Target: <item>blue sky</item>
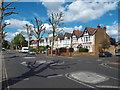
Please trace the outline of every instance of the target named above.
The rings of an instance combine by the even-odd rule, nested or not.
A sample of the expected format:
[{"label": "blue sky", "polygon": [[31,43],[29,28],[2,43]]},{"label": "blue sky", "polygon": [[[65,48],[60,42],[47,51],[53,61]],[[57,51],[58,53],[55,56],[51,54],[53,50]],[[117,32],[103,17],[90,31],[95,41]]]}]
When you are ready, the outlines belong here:
[{"label": "blue sky", "polygon": [[[7,26],[5,30],[6,31],[8,32],[8,36],[6,38],[8,41],[12,40],[16,33],[17,34],[21,32],[21,31],[26,32],[25,28],[24,27],[25,24],[32,24],[31,21],[35,22],[34,21],[34,17],[41,19],[47,28],[48,32],[50,28],[50,26],[46,20],[51,12],[57,12],[55,13],[63,12],[64,14],[64,25],[59,29],[64,29],[66,33],[67,32],[71,32],[76,29],[78,29],[82,31],[87,27],[97,28],[97,24],[101,24],[101,27],[107,26],[107,32],[111,37],[116,38],[117,38],[118,32],[118,3],[114,2],[115,3],[110,2],[110,0],[101,0],[106,2],[101,2],[98,0],[92,0],[92,3],[87,2],[80,0],[74,0],[74,2],[67,2],[64,0],[52,0],[52,2],[48,2],[48,0],[41,0],[38,2],[18,2],[11,5],[11,7],[16,7],[16,10],[13,11],[19,12],[19,14],[15,14],[7,17],[3,20],[6,22],[11,23],[11,25]],[[47,35],[49,34],[45,35],[43,36],[45,37],[49,36]],[[98,1],[100,3],[95,3]],[[109,1],[109,3],[105,3],[108,1]],[[33,39],[35,39],[34,36]],[[26,38],[26,35],[25,36]]]}]

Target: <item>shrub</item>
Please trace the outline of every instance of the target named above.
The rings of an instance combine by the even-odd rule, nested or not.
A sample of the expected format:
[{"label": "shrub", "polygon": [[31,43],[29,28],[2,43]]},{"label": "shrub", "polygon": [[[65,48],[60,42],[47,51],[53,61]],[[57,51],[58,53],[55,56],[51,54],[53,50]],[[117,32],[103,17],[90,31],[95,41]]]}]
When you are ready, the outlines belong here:
[{"label": "shrub", "polygon": [[65,54],[66,50],[66,47],[62,47],[58,50],[61,52],[64,52]]},{"label": "shrub", "polygon": [[74,48],[69,48],[70,53],[71,52],[74,52]]},{"label": "shrub", "polygon": [[79,52],[87,52],[90,51],[86,48],[79,48]]},{"label": "shrub", "polygon": [[29,49],[34,51],[35,52],[36,52],[36,48],[30,47],[29,48]]},{"label": "shrub", "polygon": [[46,50],[47,48],[44,46],[39,46],[39,50],[42,51]]}]

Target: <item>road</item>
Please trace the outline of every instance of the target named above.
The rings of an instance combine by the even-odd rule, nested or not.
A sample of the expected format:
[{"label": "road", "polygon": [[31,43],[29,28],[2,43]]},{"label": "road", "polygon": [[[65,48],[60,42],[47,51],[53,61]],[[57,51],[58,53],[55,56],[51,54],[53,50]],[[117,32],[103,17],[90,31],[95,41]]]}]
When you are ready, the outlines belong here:
[{"label": "road", "polygon": [[[3,67],[4,65],[3,73],[6,79],[3,80],[3,87],[8,89],[15,88],[96,88],[94,89],[103,88],[113,88],[117,89],[120,88],[119,80],[118,75],[120,75],[119,72],[120,71],[118,67],[119,64],[114,64],[114,63],[118,61],[118,57],[115,56],[111,57],[104,58],[100,58],[96,56],[88,56],[74,57],[58,56],[52,57],[44,55],[29,55],[24,53],[20,53],[15,51],[5,51],[3,52],[4,60]],[[113,66],[112,65],[111,63],[113,63]]]}]

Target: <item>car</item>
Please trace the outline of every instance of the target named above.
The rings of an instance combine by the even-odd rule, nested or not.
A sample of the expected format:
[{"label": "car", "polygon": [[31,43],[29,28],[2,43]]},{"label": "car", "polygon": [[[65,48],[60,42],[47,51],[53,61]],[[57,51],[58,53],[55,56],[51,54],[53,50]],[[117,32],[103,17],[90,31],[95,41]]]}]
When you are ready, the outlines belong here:
[{"label": "car", "polygon": [[5,48],[2,48],[2,51],[5,51]]},{"label": "car", "polygon": [[28,53],[29,54],[31,55],[35,55],[35,52],[33,50],[29,50]]},{"label": "car", "polygon": [[47,53],[47,50],[43,50],[42,53],[43,54]]},{"label": "car", "polygon": [[120,56],[120,52],[115,52],[116,57],[117,56]]},{"label": "car", "polygon": [[109,52],[100,52],[99,55],[99,57],[112,57],[112,54]]},{"label": "car", "polygon": [[22,47],[21,51],[20,49],[19,52],[24,53],[28,53],[29,49],[28,51],[28,47]]}]

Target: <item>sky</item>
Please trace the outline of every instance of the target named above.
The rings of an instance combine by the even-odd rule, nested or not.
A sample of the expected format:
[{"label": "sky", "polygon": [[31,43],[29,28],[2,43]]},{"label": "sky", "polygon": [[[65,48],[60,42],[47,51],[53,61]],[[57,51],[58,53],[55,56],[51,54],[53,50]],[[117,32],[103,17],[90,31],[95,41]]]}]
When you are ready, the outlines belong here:
[{"label": "sky", "polygon": [[[10,23],[10,25],[5,28],[5,31],[8,31],[7,36],[5,39],[9,41],[11,41],[14,37],[16,35],[19,33],[28,31],[25,28],[25,24],[30,24],[31,26],[34,22],[35,23],[34,17],[36,17],[41,20],[46,28],[47,33],[51,29],[51,25],[47,22],[47,20],[49,16],[52,12],[56,13],[63,12],[64,16],[63,17],[64,21],[62,22],[64,23],[63,26],[59,27],[59,29],[63,29],[66,32],[72,32],[73,30],[77,30],[84,31],[85,27],[97,28],[97,25],[100,24],[102,28],[103,27],[105,26],[107,27],[107,31],[106,31],[108,35],[117,40],[118,40],[118,24],[119,26],[118,17],[118,12],[119,8],[118,3],[119,0],[114,0],[114,3],[113,0],[69,0],[69,3],[68,0],[31,0],[31,2],[27,0],[23,0],[12,4],[11,3],[11,7],[16,7],[15,12],[19,12],[19,14],[14,14],[10,16],[4,18],[4,22]],[[45,34],[43,37],[43,38],[51,35],[48,34]],[[25,36],[27,40],[27,38],[26,34],[23,35]],[[9,10],[5,12],[9,12],[11,10]],[[6,0],[9,1],[13,1],[11,0]],[[35,37],[31,38],[34,39],[35,39]],[[4,3],[7,4],[7,2]]]}]

